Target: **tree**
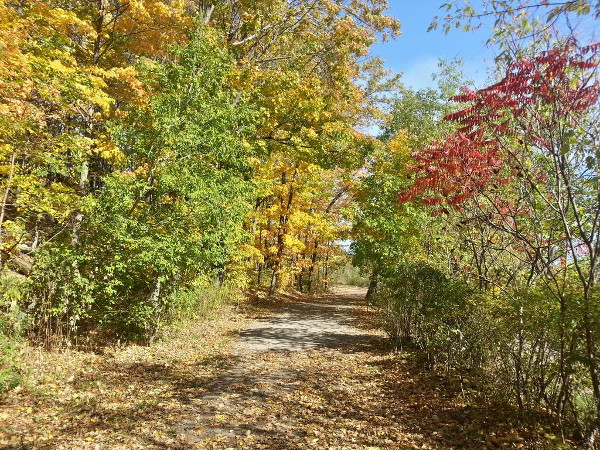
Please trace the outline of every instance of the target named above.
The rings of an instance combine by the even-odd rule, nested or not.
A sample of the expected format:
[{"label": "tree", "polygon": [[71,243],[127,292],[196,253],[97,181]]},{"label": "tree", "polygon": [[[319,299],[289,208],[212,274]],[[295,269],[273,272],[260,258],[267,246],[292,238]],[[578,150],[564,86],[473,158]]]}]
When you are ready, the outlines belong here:
[{"label": "tree", "polygon": [[247,162],[249,146],[246,139],[252,131],[253,113],[242,99],[235,104],[236,95],[231,86],[233,66],[228,54],[217,43],[217,38],[204,28],[194,34],[189,44],[173,49],[168,60],[163,63],[148,62],[144,71],[151,98],[149,104],[130,111],[126,118],[112,126],[112,134],[126,156],[119,169],[105,178],[103,187],[97,196],[88,198],[78,246],[63,240],[48,246],[38,262],[35,273],[36,295],[46,299],[45,310],[38,311],[39,327],[49,326],[45,322],[65,322],[75,331],[88,323],[101,324],[104,330],[126,338],[144,338],[152,336],[161,317],[170,309],[169,296],[177,290],[189,286],[200,276],[222,276],[247,239],[242,227],[252,191]]},{"label": "tree", "polygon": [[[251,10],[245,5],[234,6],[232,10],[215,8],[211,21],[213,26],[231,30],[227,35],[241,68],[239,84],[241,90],[250,94],[252,102],[258,105],[264,113],[257,129],[256,147],[263,149],[256,163],[257,175],[264,189],[256,201],[257,215],[265,217],[265,224],[252,228],[258,232],[257,246],[263,254],[263,262],[258,264],[258,278],[262,278],[265,267],[271,271],[270,291],[274,292],[294,278],[286,275],[297,272],[292,259],[286,259],[286,242],[295,242],[296,238],[290,231],[290,215],[302,197],[298,191],[316,170],[333,170],[343,167],[350,171],[360,167],[370,146],[370,139],[356,131],[357,124],[372,108],[371,100],[357,81],[361,69],[360,58],[365,56],[377,33],[386,32],[397,33],[399,26],[397,21],[382,14],[388,5],[384,2],[362,2],[346,5],[325,1],[283,3]],[[304,210],[308,217],[316,211]],[[312,208],[311,201],[304,205]],[[272,238],[276,244],[267,243]],[[327,198],[329,193],[321,192]]]},{"label": "tree", "polygon": [[[376,94],[386,87],[376,62],[364,63],[368,50],[377,37],[399,34],[399,22],[383,14],[388,4],[379,0],[342,4],[328,0],[256,3],[149,0],[50,0],[0,2],[0,50],[7,55],[0,63],[0,108],[8,114],[0,120],[0,234],[4,267],[29,276],[31,303],[37,332],[61,335],[89,330],[131,331],[130,338],[151,335],[160,315],[169,308],[170,294],[193,283],[195,277],[227,277],[233,264],[239,274],[246,258],[262,258],[257,267],[272,269],[271,291],[295,283],[311,290],[323,285],[337,237],[344,233],[344,213],[337,209],[347,200],[353,171],[361,167],[374,142],[356,130],[362,120],[378,115]],[[257,233],[256,248],[248,253],[248,232]],[[370,71],[379,82],[362,85],[361,76]]]},{"label": "tree", "polygon": [[358,184],[355,197],[356,211],[352,234],[353,240],[354,262],[371,274],[372,282],[369,297],[374,292],[378,277],[386,277],[384,269],[393,267],[397,264],[427,260],[432,254],[427,248],[431,249],[441,242],[431,243],[432,238],[442,235],[436,219],[430,218],[421,208],[397,202],[398,193],[407,189],[411,184],[412,171],[406,169],[415,163],[411,156],[453,127],[442,119],[450,110],[446,97],[454,94],[462,79],[459,62],[448,63],[440,60],[440,72],[437,76],[438,89],[427,88],[415,91],[403,86],[396,86],[390,99],[391,109],[382,130],[379,143],[368,157],[364,175]]},{"label": "tree", "polygon": [[[563,390],[555,407],[560,415],[569,399],[571,361],[565,360],[567,349],[580,353],[588,372],[588,382],[596,404],[596,419],[587,431],[591,443],[597,432],[600,394],[597,369],[598,343],[595,339],[597,324],[592,318],[597,307],[598,259],[600,205],[596,143],[600,89],[598,81],[598,44],[583,46],[569,40],[540,54],[512,63],[499,83],[478,91],[465,90],[453,100],[467,103],[467,107],[449,115],[445,119],[457,124],[457,131],[415,155],[415,183],[401,195],[401,202],[420,198],[425,204],[435,204],[476,212],[472,218],[503,233],[514,242],[505,249],[526,264],[525,277],[528,286],[544,285],[559,305],[562,330],[560,340],[561,375]],[[567,322],[574,320],[578,324],[576,329],[568,328]]]},{"label": "tree", "polygon": [[494,43],[498,38],[509,33],[515,33],[523,38],[531,38],[549,31],[562,21],[571,21],[577,17],[591,16],[596,20],[600,14],[600,4],[585,0],[565,0],[561,1],[533,0],[517,0],[483,1],[481,7],[473,5],[471,1],[459,2],[454,0],[443,3],[440,8],[445,10],[447,14],[443,17],[436,16],[430,26],[430,30],[438,28],[441,22],[446,33],[455,28],[460,28],[467,30],[478,28],[488,17],[493,20],[495,38],[490,39]]},{"label": "tree", "polygon": [[103,90],[106,86],[102,79],[83,70],[72,57],[68,38],[54,31],[65,21],[78,21],[72,14],[49,9],[44,5],[23,4],[17,9],[2,3],[0,8],[4,17],[2,42],[7,55],[0,70],[3,105],[8,108],[2,125],[3,157],[7,168],[0,224],[3,246],[3,263],[8,262],[20,271],[27,273],[30,269],[31,259],[22,253],[30,254],[42,243],[64,230],[64,225],[69,222],[79,202],[78,194],[81,180],[82,153],[97,152],[110,159],[116,154],[103,135],[93,139],[85,133],[85,128],[80,119],[80,107],[85,104],[95,110],[95,120],[108,117],[114,100]]}]

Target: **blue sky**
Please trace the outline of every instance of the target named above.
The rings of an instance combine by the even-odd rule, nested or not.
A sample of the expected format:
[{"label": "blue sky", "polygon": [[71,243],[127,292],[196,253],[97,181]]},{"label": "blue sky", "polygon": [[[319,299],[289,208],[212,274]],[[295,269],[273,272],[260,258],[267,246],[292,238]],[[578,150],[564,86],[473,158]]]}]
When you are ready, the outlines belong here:
[{"label": "blue sky", "polygon": [[485,42],[491,34],[489,29],[482,28],[475,32],[464,32],[456,29],[445,35],[441,29],[426,32],[434,16],[444,14],[439,9],[442,0],[391,0],[389,14],[400,20],[402,36],[386,43],[380,43],[375,45],[372,50],[372,55],[378,55],[384,60],[388,69],[403,73],[403,82],[407,85],[417,89],[429,86],[434,87],[435,83],[431,80],[431,74],[437,71],[437,65],[440,58],[451,60],[457,57],[462,59],[464,63],[463,70],[467,76],[475,81],[476,86],[482,87],[487,77],[487,68],[492,66],[493,52],[485,47]]}]

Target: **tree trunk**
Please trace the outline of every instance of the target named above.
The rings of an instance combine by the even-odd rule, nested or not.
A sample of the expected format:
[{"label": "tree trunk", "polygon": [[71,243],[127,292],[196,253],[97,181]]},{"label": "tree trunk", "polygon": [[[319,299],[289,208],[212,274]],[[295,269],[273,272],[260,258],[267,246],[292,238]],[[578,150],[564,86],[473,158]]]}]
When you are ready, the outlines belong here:
[{"label": "tree trunk", "polygon": [[370,281],[368,289],[365,298],[368,304],[371,304],[377,290],[378,280],[377,281],[378,275],[378,271],[374,270],[370,278]]},{"label": "tree trunk", "polygon": [[311,258],[311,265],[309,270],[308,281],[308,292],[312,293],[313,291],[313,280],[314,272],[316,265],[317,257],[317,253],[319,244],[319,240],[315,240],[315,242]]},{"label": "tree trunk", "polygon": [[[74,245],[78,244],[79,240],[79,235],[81,228],[83,220],[83,213],[77,212],[73,223],[72,230],[72,235],[71,244]],[[87,161],[84,161],[81,166],[81,173],[79,186],[81,195],[85,195],[89,173],[89,169]]]},{"label": "tree trunk", "polygon": [[262,283],[263,264],[262,263],[258,263],[257,266],[257,285],[260,287]]},{"label": "tree trunk", "polygon": [[152,327],[150,340],[153,341],[157,331],[160,324],[161,308],[160,301],[160,297],[162,286],[161,280],[157,280],[154,289],[151,294],[150,299],[150,303],[156,316],[156,320],[153,324],[151,321]]},{"label": "tree trunk", "polygon": [[521,304],[519,307],[519,318],[518,341],[518,346],[517,353],[515,359],[515,369],[516,385],[515,387],[519,412],[522,413],[524,408],[523,399],[523,374],[522,359],[524,347],[524,337],[523,328],[524,324],[523,319],[523,307]]},{"label": "tree trunk", "polygon": [[329,260],[329,243],[327,243],[327,248],[326,255],[324,263],[324,277],[325,275],[324,287],[325,291],[328,291],[329,287],[329,281],[328,277],[329,275],[329,264],[328,266]]},{"label": "tree trunk", "polygon": [[[279,226],[277,240],[277,254],[275,263],[273,269],[269,291],[269,295],[271,296],[278,290],[280,283],[280,272],[283,266],[282,262],[285,245],[286,228],[288,223],[289,213],[294,196],[293,184],[293,180],[297,172],[297,168],[295,169],[289,188],[287,200],[281,195],[280,208]],[[281,177],[281,186],[288,184],[287,175],[286,171],[284,170]]]}]

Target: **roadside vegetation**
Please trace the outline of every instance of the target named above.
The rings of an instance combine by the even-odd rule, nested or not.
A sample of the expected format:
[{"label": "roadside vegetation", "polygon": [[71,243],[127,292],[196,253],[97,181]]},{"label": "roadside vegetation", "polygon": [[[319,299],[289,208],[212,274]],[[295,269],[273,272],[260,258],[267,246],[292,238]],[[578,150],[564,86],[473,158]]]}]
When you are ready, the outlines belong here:
[{"label": "roadside vegetation", "polygon": [[597,142],[599,118],[598,44],[580,41],[564,21],[578,21],[593,13],[586,2],[559,2],[560,6],[527,2],[517,11],[510,2],[484,2],[486,10],[458,9],[459,15],[446,17],[445,21],[474,27],[484,17],[495,17],[496,27],[493,38],[503,52],[498,62],[495,82],[482,90],[467,85],[457,73],[448,72],[438,90],[406,91],[396,100],[390,121],[381,138],[388,144],[373,155],[369,176],[364,179],[355,196],[359,213],[353,227],[355,264],[371,273],[369,296],[380,308],[383,327],[397,348],[416,348],[424,365],[449,373],[479,378],[482,385],[516,405],[522,411],[550,411],[566,436],[593,448],[597,445],[600,421],[600,389],[598,373],[599,320],[600,193],[599,158]]},{"label": "roadside vegetation", "polygon": [[[598,26],[599,5],[589,1],[484,1],[479,9],[467,2],[441,4],[445,14],[432,20],[432,29],[469,29],[491,24],[490,44],[498,51],[487,87],[473,86],[457,62],[440,62],[436,88],[415,90],[403,85],[400,76],[385,70],[385,62],[368,54],[375,41],[400,37],[400,23],[391,16],[386,0],[257,2],[252,3],[150,0],[0,0],[0,390],[5,398],[29,394],[58,399],[70,389],[58,373],[62,388],[53,391],[51,362],[42,362],[46,375],[36,374],[35,364],[71,351],[77,363],[99,368],[96,374],[79,373],[100,383],[94,402],[109,402],[116,409],[123,395],[102,387],[97,375],[111,377],[103,355],[136,352],[135,360],[175,330],[194,333],[196,341],[219,339],[242,324],[225,324],[250,294],[272,304],[286,292],[323,295],[336,283],[367,287],[365,305],[378,307],[380,325],[396,349],[413,349],[423,367],[457,380],[465,397],[471,389],[496,398],[523,416],[542,414],[551,418],[559,444],[597,446],[600,438],[600,230],[599,75],[600,47],[590,30]],[[188,371],[174,358],[160,369]]]}]

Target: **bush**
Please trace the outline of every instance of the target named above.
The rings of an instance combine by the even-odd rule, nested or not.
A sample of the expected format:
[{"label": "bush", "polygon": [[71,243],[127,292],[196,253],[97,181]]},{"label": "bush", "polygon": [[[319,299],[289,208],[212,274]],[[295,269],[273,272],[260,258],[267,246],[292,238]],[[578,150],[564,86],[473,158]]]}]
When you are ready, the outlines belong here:
[{"label": "bush", "polygon": [[25,278],[10,271],[5,270],[0,273],[0,392],[13,388],[20,384],[22,371],[19,359],[23,343],[22,337],[29,325],[28,317],[20,308],[19,303],[22,298],[26,283]]},{"label": "bush", "polygon": [[[587,313],[594,318],[600,316],[599,305],[586,305],[578,292],[566,293],[561,303],[543,284],[482,291],[470,289],[465,283],[451,279],[438,270],[425,264],[403,264],[386,270],[379,278],[375,301],[379,308],[382,326],[396,346],[410,344],[429,367],[461,372],[475,371],[493,381],[496,393],[514,402],[521,408],[541,408],[555,412],[565,424],[569,424],[576,435],[586,435],[592,427],[594,416],[594,405],[591,382],[587,367],[585,335],[581,331],[585,315],[584,308],[593,308]],[[593,323],[599,333],[599,323]]]},{"label": "bush", "polygon": [[168,315],[168,321],[180,321],[197,318],[206,319],[214,318],[217,312],[224,306],[228,304],[239,304],[244,298],[243,284],[238,280],[227,280],[222,284],[217,280],[209,280],[205,278],[197,280],[195,285],[187,289],[182,289],[172,295],[169,301],[171,309]]},{"label": "bush", "polygon": [[585,335],[581,332],[583,324],[582,299],[576,292],[565,291],[562,308],[560,302],[545,285],[540,284],[529,287],[521,287],[503,296],[494,306],[493,314],[498,328],[502,330],[504,336],[490,358],[490,370],[503,385],[506,392],[510,392],[521,407],[543,407],[556,413],[564,423],[571,425],[579,435],[586,435],[593,420],[593,407],[592,384],[586,367],[585,348]]},{"label": "bush", "polygon": [[446,370],[457,369],[474,369],[482,367],[484,352],[484,343],[487,336],[485,332],[477,297],[465,284],[451,280],[439,271],[425,264],[404,264],[389,270],[384,277],[380,277],[375,302],[379,307],[383,328],[396,346],[407,344],[413,345],[430,367],[443,366]]},{"label": "bush", "polygon": [[[86,250],[99,251],[80,255],[76,254],[70,246],[66,245],[59,251],[40,252],[36,269],[33,274],[30,294],[31,314],[34,319],[32,331],[35,338],[48,345],[59,344],[60,340],[93,345],[102,344],[116,340],[146,342],[153,340],[162,325],[176,319],[186,316],[208,316],[229,298],[238,299],[240,288],[229,280],[222,287],[218,281],[207,281],[217,277],[218,271],[206,272],[214,274],[193,278],[196,271],[191,264],[189,271],[173,257],[173,270],[159,266],[166,260],[166,256],[157,256],[158,251],[148,246],[145,251],[133,252],[127,255],[88,246]],[[106,238],[108,250],[112,248],[110,240]]]},{"label": "bush", "polygon": [[[212,185],[220,194],[208,190],[203,194],[195,193],[194,201],[184,202],[177,195],[169,196],[165,191],[160,204],[145,203],[138,198],[144,182],[116,175],[106,178],[103,189],[96,199],[88,199],[85,209],[86,214],[76,240],[67,232],[37,251],[30,295],[31,312],[35,319],[34,331],[39,339],[49,344],[58,337],[70,340],[74,338],[117,339],[124,341],[145,341],[153,337],[159,325],[171,308],[170,299],[175,292],[192,288],[198,276],[217,276],[223,273],[227,265],[237,257],[239,243],[245,242],[246,234],[239,229],[247,207],[246,203],[232,193],[226,179]],[[228,210],[216,205],[229,203]]]}]

